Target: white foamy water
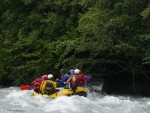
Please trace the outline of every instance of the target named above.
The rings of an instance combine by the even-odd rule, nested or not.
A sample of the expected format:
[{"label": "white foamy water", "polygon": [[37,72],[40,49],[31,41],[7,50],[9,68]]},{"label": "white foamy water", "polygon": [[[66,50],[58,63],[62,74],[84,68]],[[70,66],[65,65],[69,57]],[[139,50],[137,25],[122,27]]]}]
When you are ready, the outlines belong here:
[{"label": "white foamy water", "polygon": [[87,98],[78,96],[66,97],[62,97],[55,99],[50,99],[45,97],[39,96],[36,97],[32,95],[33,91],[32,90],[28,91],[20,91],[19,88],[15,87],[10,87],[12,88],[8,88],[0,89],[0,113],[150,113],[150,98],[135,98],[119,96],[103,96],[96,94],[92,93],[92,94],[89,93]]}]

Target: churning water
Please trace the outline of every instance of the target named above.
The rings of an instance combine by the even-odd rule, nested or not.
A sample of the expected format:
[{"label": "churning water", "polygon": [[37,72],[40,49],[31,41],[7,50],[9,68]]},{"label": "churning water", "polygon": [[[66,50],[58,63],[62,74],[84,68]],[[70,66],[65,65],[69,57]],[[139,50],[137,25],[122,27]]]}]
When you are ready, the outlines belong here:
[{"label": "churning water", "polygon": [[44,97],[40,96],[34,97],[36,96],[32,96],[33,90],[27,91],[20,91],[19,88],[15,87],[12,87],[8,88],[0,89],[0,113],[150,113],[150,98],[135,98],[119,96],[103,96],[93,93],[89,93],[87,98],[78,96],[66,97],[62,97],[55,99],[51,99]]}]

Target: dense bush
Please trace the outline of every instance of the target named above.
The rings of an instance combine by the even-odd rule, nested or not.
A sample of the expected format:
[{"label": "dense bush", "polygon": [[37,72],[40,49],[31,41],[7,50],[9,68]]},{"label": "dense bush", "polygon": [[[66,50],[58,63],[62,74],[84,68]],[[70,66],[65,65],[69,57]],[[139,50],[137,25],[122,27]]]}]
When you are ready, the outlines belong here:
[{"label": "dense bush", "polygon": [[140,76],[144,78],[150,79],[150,2],[146,0],[80,0],[13,0],[1,0],[0,3],[0,44],[0,82],[4,85],[10,84],[17,85],[22,83],[29,82],[34,78],[51,72],[57,75],[60,68],[65,68],[68,70],[71,68],[81,68],[85,73],[89,73],[100,74],[98,73],[109,74],[123,72],[131,73],[131,75]]}]

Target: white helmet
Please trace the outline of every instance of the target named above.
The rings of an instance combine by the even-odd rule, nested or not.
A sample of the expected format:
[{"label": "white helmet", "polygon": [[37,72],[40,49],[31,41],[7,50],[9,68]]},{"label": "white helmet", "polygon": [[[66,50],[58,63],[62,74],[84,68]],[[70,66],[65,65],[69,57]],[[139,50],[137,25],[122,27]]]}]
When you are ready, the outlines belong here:
[{"label": "white helmet", "polygon": [[54,75],[50,74],[48,75],[48,79],[53,78],[53,76]]},{"label": "white helmet", "polygon": [[79,69],[75,69],[74,72],[75,74],[79,74],[80,70]]}]

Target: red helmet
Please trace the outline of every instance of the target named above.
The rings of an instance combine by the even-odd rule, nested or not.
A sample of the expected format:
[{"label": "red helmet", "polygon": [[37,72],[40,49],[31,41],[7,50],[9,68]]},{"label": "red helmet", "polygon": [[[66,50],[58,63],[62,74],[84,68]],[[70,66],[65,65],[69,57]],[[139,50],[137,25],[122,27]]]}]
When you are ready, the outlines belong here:
[{"label": "red helmet", "polygon": [[48,78],[48,76],[46,75],[44,75],[44,80],[47,80]]}]

